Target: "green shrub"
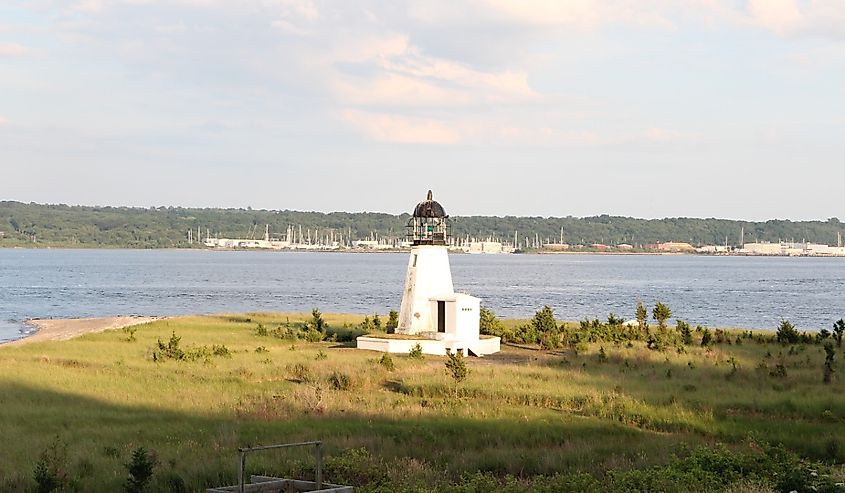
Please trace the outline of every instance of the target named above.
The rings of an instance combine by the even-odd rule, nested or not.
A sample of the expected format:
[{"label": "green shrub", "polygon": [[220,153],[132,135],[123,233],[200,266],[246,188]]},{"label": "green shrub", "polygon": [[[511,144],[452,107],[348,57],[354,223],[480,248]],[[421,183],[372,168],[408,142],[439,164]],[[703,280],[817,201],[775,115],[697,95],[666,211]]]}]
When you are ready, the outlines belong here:
[{"label": "green shrub", "polygon": [[185,352],[180,347],[181,337],[177,336],[176,337],[175,330],[166,344],[159,339],[157,339],[156,350],[153,351],[153,361],[159,361],[165,359],[170,359],[181,360],[185,359]]},{"label": "green shrub", "polygon": [[712,336],[710,330],[706,328],[705,327],[702,331],[702,335],[701,346],[704,347],[708,347],[712,346],[713,342]]},{"label": "green shrub", "polygon": [[50,444],[40,455],[33,472],[33,477],[37,485],[36,491],[39,493],[47,493],[66,488],[69,483],[69,473],[67,465],[67,445],[57,435]]},{"label": "green shrub", "polygon": [[417,359],[419,360],[423,359],[423,352],[421,347],[419,343],[417,343],[414,347],[413,346],[409,352],[409,357],[413,359]]},{"label": "green shrub", "polygon": [[329,377],[328,381],[331,386],[336,390],[346,391],[353,389],[353,380],[348,374],[336,371],[334,371]]},{"label": "green shrub", "polygon": [[845,334],[845,319],[841,319],[833,324],[833,337],[836,341],[837,346],[840,347],[842,346],[843,334]]},{"label": "green shrub", "polygon": [[339,328],[330,327],[326,329],[326,338],[339,342],[354,342],[357,338],[370,332],[362,326],[351,326],[345,325]]},{"label": "green shrub", "polygon": [[783,363],[778,363],[772,371],[770,372],[770,376],[777,378],[783,379],[787,377],[787,369]]},{"label": "green shrub", "polygon": [[122,329],[122,330],[127,336],[126,341],[128,342],[132,342],[136,341],[135,333],[137,332],[137,327],[135,326],[127,326]]},{"label": "green shrub", "polygon": [[389,353],[384,353],[378,361],[378,363],[388,371],[395,371],[395,365],[392,358]]},{"label": "green shrub", "polygon": [[824,343],[825,359],[823,370],[823,381],[826,385],[830,383],[834,372],[834,362],[835,352],[833,344],[829,342]]},{"label": "green shrub", "polygon": [[455,384],[455,398],[458,394],[458,385],[467,378],[469,371],[464,360],[462,351],[453,354],[450,350],[447,354],[447,361],[445,362],[445,366],[447,373],[453,380]]},{"label": "green shrub", "polygon": [[644,333],[647,329],[648,311],[644,305],[640,300],[637,304],[635,315],[638,325],[640,332]]},{"label": "green shrub", "polygon": [[800,340],[800,334],[788,320],[782,320],[777,330],[776,336],[777,342],[784,344],[797,344]]},{"label": "green shrub", "polygon": [[141,493],[147,490],[147,487],[151,479],[157,462],[154,456],[149,453],[144,447],[139,447],[132,452],[132,457],[131,462],[125,465],[129,473],[129,475],[124,486],[125,493]]},{"label": "green shrub", "polygon": [[684,345],[692,345],[693,343],[692,331],[688,323],[684,321],[678,320],[676,329],[681,336]]},{"label": "green shrub", "polygon": [[480,309],[479,318],[479,328],[481,334],[502,337],[505,332],[504,326],[491,309],[482,306]]},{"label": "green shrub", "polygon": [[318,351],[315,357],[315,360],[319,361],[328,359],[327,358],[327,355],[322,349]]},{"label": "green shrub", "polygon": [[262,323],[258,323],[256,329],[256,335],[260,336],[265,337],[269,335],[269,333],[267,329]]},{"label": "green shrub", "polygon": [[388,320],[385,325],[387,334],[391,334],[395,333],[395,329],[397,328],[399,323],[399,319],[398,312],[394,310],[390,310],[388,316]]},{"label": "green shrub", "polygon": [[312,317],[309,324],[311,328],[321,333],[321,334],[325,332],[326,328],[328,327],[324,320],[320,311],[316,307],[312,311]]},{"label": "green shrub", "polygon": [[292,379],[293,379],[301,383],[307,383],[315,381],[314,376],[310,368],[306,365],[299,363],[292,365],[288,365],[286,368]]},{"label": "green shrub", "polygon": [[652,313],[653,317],[658,323],[658,327],[662,330],[666,330],[666,321],[672,317],[672,312],[670,308],[666,305],[658,301],[653,309]]},{"label": "green shrub", "polygon": [[306,341],[314,343],[322,341],[324,337],[324,333],[312,327],[308,327],[310,328],[305,332],[304,337]]},{"label": "green shrub", "polygon": [[212,354],[216,356],[231,358],[231,354],[227,346],[223,345],[212,345]]}]

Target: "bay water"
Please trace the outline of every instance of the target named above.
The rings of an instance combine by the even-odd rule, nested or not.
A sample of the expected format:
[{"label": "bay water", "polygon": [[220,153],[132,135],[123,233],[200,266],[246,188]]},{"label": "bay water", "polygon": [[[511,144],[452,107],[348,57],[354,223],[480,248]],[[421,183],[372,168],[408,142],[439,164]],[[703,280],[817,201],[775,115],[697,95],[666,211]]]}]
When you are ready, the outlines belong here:
[{"label": "bay water", "polygon": [[[408,253],[348,253],[259,251],[0,249],[0,341],[22,337],[31,329],[22,322],[31,318],[91,317],[121,315],[171,315],[258,311],[311,311],[373,314],[399,308]],[[668,304],[677,318],[707,326],[775,329],[782,318],[790,320],[803,331],[830,327],[834,320],[845,317],[845,258],[734,257],[633,255],[481,255],[454,254],[450,256],[455,289],[482,298],[482,303],[502,318],[527,318],[544,305],[551,305],[559,319],[605,318],[610,311],[626,319],[632,318],[638,300],[651,307],[657,300]]]}]

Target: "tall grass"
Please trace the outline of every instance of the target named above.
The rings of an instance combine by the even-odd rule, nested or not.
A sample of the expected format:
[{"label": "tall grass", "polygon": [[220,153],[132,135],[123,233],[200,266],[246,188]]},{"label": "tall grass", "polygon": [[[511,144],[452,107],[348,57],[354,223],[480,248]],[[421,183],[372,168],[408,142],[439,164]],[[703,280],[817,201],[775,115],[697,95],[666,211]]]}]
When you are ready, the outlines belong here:
[{"label": "tall grass", "polygon": [[[178,478],[191,491],[234,482],[236,447],[320,438],[327,443],[328,470],[365,489],[389,480],[444,488],[490,479],[501,489],[511,481],[520,486],[563,474],[576,483],[582,472],[606,489],[626,471],[648,471],[688,455],[691,448],[725,443],[730,450],[754,453],[761,443],[783,444],[787,450],[809,459],[840,464],[845,458],[845,387],[840,373],[834,373],[831,385],[822,384],[824,353],[818,345],[783,346],[770,342],[687,348],[686,353],[648,350],[645,342],[588,344],[585,349],[548,352],[509,347],[489,358],[466,360],[471,371],[455,397],[455,387],[444,369],[445,358],[394,356],[392,370],[380,362],[381,354],[357,350],[350,343],[294,341],[261,333],[258,324],[269,330],[306,322],[312,314],[257,314],[169,319],[140,326],[131,343],[120,330],[88,335],[69,341],[0,347],[0,484],[0,491],[34,488],[33,471],[41,453],[57,440],[67,444],[67,468],[82,491],[117,491],[126,480],[126,464],[138,446],[152,451],[159,462],[152,483],[157,491],[168,491]],[[152,359],[158,340],[167,341],[175,332],[183,349],[226,346],[230,357],[215,356],[185,361]],[[307,455],[269,455],[250,462],[253,471],[308,476],[312,466]],[[330,328],[360,324],[362,316],[324,314]],[[788,370],[785,379],[772,376],[769,369],[780,363]]]}]

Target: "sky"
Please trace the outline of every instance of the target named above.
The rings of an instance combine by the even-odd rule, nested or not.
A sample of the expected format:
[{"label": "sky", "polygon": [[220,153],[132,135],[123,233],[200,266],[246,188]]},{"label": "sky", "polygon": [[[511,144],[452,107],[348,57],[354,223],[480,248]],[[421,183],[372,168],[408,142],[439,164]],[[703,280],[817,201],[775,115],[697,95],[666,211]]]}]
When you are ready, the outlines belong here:
[{"label": "sky", "polygon": [[223,207],[331,211],[410,212],[430,188],[451,215],[585,216],[607,214],[640,217],[716,217],[752,220],[845,218],[845,2],[838,0],[240,0],[13,0],[0,3],[0,200],[91,205]]}]

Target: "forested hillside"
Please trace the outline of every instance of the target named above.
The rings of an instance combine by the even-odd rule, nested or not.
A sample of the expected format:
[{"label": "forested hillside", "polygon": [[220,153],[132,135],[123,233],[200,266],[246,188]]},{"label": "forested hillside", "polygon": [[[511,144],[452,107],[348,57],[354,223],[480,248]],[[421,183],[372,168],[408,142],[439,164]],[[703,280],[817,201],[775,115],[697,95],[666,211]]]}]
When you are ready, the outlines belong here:
[{"label": "forested hillside", "polygon": [[[395,215],[381,213],[313,212],[167,207],[150,208],[102,207],[29,204],[8,201],[0,203],[0,246],[56,246],[149,248],[188,247],[187,230],[199,231],[204,238],[207,232],[222,237],[262,237],[265,224],[269,226],[272,237],[282,236],[289,226],[311,230],[318,229],[322,235],[330,231],[357,239],[403,235],[409,214]],[[801,221],[775,220],[756,222],[716,219],[674,218],[651,220],[603,215],[583,218],[565,217],[505,217],[477,216],[452,218],[452,234],[458,237],[497,238],[510,242],[516,231],[521,240],[527,237],[557,242],[563,227],[564,242],[572,244],[604,243],[612,245],[622,243],[638,245],[670,241],[690,242],[694,245],[740,243],[740,230],[744,228],[746,242],[789,240],[836,244],[837,234],[845,232],[845,226],[836,218],[820,221]]]}]

